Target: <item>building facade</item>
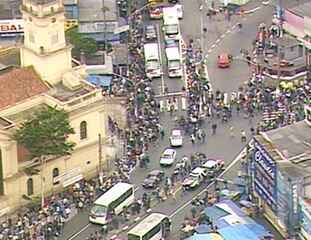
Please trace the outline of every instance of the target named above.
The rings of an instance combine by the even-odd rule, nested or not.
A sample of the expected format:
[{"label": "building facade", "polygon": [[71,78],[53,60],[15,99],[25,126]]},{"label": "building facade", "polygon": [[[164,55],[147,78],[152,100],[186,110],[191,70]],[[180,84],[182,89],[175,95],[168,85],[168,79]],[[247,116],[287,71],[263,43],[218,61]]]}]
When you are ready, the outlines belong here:
[{"label": "building facade", "polygon": [[262,133],[254,137],[254,146],[249,161],[248,174],[251,178],[250,190],[254,199],[258,201],[258,205],[262,208],[265,216],[284,237],[293,236],[297,236],[302,228],[302,221],[304,224],[305,232],[309,232],[309,225],[307,224],[309,215],[305,211],[302,213],[303,206],[300,204],[305,200],[311,198],[311,145],[309,137],[311,133],[310,123],[306,120],[281,128]]},{"label": "building facade", "polygon": [[[6,214],[21,205],[26,204],[38,198],[43,191],[45,195],[64,188],[81,179],[93,176],[102,169],[109,170],[116,155],[121,153],[120,146],[115,139],[116,144],[112,145],[110,140],[112,136],[108,129],[108,118],[117,122],[120,128],[124,128],[126,124],[125,98],[119,98],[103,97],[101,90],[86,81],[87,74],[84,66],[72,67],[70,47],[66,45],[64,38],[64,10],[61,0],[49,0],[43,1],[23,0],[22,10],[24,19],[28,21],[25,28],[25,39],[24,45],[21,49],[21,57],[22,67],[11,69],[0,75],[0,95],[3,100],[0,104],[0,209],[0,215]],[[56,158],[46,158],[42,163],[35,159],[30,159],[27,150],[11,139],[12,134],[18,126],[36,110],[46,106],[51,106],[63,109],[69,113],[70,123],[76,133],[69,136],[69,140],[77,143],[72,155]]]}]

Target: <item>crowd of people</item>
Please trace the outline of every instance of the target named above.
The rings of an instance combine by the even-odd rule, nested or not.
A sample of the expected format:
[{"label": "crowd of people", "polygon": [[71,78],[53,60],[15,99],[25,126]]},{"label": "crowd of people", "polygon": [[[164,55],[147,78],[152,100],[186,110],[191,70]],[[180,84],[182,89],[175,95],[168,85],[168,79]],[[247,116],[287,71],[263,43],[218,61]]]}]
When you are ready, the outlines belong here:
[{"label": "crowd of people", "polygon": [[44,206],[42,207],[37,204],[28,207],[18,212],[16,216],[9,216],[5,219],[0,220],[0,240],[45,240],[54,239],[62,234],[65,223],[80,211],[88,210],[96,198],[108,190],[119,181],[123,181],[122,177],[116,172],[109,177],[100,176],[94,179],[88,181],[82,180],[68,187],[65,192],[58,193],[46,198],[44,202]]}]

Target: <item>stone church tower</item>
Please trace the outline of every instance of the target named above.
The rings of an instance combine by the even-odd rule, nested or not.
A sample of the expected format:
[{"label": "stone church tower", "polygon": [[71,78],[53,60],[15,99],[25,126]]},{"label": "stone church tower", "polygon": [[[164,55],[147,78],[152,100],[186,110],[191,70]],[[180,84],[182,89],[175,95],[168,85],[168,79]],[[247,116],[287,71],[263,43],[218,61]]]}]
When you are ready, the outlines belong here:
[{"label": "stone church tower", "polygon": [[64,11],[63,0],[23,0],[22,2],[21,9],[24,21],[24,44],[21,50],[21,65],[24,67],[32,65],[38,73],[42,79],[52,85],[56,85],[62,81],[62,77],[66,72],[71,71],[72,67],[71,62],[71,46],[66,44],[64,26],[65,18]]}]

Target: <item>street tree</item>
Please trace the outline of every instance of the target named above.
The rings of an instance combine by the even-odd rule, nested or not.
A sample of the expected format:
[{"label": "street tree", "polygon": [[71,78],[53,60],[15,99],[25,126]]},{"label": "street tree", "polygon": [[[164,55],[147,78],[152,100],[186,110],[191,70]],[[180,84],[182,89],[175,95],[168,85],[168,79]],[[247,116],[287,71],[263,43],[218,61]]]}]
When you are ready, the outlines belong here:
[{"label": "street tree", "polygon": [[31,159],[38,159],[41,167],[40,173],[41,177],[41,189],[42,205],[43,203],[43,184],[44,178],[42,174],[44,166],[44,160],[50,157],[56,157],[68,155],[74,150],[75,143],[68,141],[69,135],[74,133],[74,129],[70,126],[68,113],[63,110],[60,110],[54,107],[47,106],[35,112],[31,117],[21,124],[21,125],[15,132],[12,138],[27,149],[29,152]]},{"label": "street tree", "polygon": [[91,38],[87,37],[86,37],[82,34],[78,32],[78,28],[76,27],[71,29],[66,32],[66,36],[68,40],[73,46],[73,51],[72,49],[73,56],[77,57],[81,56],[80,55],[82,51],[86,56],[90,56],[97,52],[97,44],[95,40]]}]

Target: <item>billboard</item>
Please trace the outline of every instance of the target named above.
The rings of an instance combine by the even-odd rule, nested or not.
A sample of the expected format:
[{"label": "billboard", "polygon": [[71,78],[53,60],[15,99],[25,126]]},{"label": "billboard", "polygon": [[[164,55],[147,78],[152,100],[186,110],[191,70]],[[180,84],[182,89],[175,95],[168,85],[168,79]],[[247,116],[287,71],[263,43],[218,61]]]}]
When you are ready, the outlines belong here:
[{"label": "billboard", "polygon": [[275,161],[271,158],[265,149],[255,139],[254,145],[255,149],[254,154],[254,166],[255,176],[254,185],[256,193],[261,197],[272,210],[276,210],[276,165]]},{"label": "billboard", "polygon": [[24,25],[24,21],[21,19],[12,19],[8,20],[0,20],[0,35],[3,36],[14,36],[18,35],[23,34]]}]

